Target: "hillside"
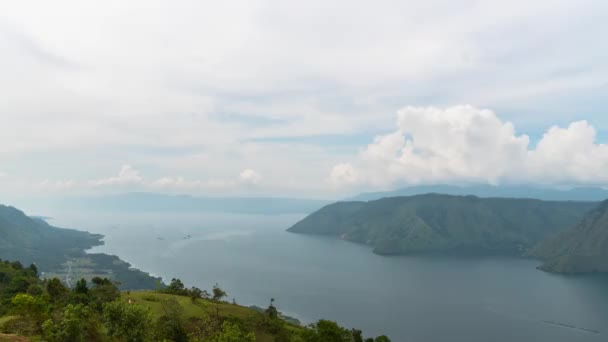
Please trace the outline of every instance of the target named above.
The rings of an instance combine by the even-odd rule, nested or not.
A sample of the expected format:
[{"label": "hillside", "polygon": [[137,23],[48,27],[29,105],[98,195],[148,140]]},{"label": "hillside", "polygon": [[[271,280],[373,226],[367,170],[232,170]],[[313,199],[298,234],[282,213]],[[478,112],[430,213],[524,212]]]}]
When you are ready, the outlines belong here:
[{"label": "hillside", "polygon": [[[20,262],[0,261],[0,340],[64,342],[68,341],[113,342],[135,341],[144,342],[158,341],[193,342],[313,342],[328,341],[341,342],[364,341],[361,330],[349,330],[332,321],[322,320],[306,327],[284,321],[272,298],[269,307],[261,312],[222,300],[228,295],[216,284],[210,293],[195,287],[188,288],[178,279],[173,279],[169,285],[156,291],[121,292],[110,279],[97,277],[90,282],[80,279],[73,289],[66,288],[57,278],[41,280],[35,265],[24,267]],[[380,342],[391,342],[385,335],[365,341]]]},{"label": "hillside", "polygon": [[540,200],[491,198],[484,199],[472,196],[455,196],[431,194],[408,197],[386,198],[368,202],[340,202],[329,205],[310,215],[287,230],[296,233],[319,234],[337,236],[343,239],[372,246],[376,254],[403,254],[426,253],[522,255],[531,247],[548,236],[573,225],[597,204],[586,202],[545,202]]},{"label": "hillside", "polygon": [[601,188],[585,187],[587,188],[576,188],[565,190],[527,186],[503,186],[481,185],[462,186],[448,185],[424,185],[399,189],[391,191],[362,193],[352,198],[353,201],[367,201],[390,197],[395,197],[410,196],[433,193],[460,196],[466,196],[470,195],[485,198],[521,198],[536,199],[550,201],[585,201],[598,202],[608,198],[608,190]]},{"label": "hillside", "polygon": [[583,273],[608,272],[608,201],[604,201],[596,208],[591,211],[577,224],[572,228],[558,234],[543,241],[531,251],[531,255],[544,260],[545,262],[540,268],[547,271],[562,273]]},{"label": "hillside", "polygon": [[160,279],[152,277],[145,273],[131,268],[129,264],[121,260],[117,257],[103,254],[88,254],[84,251],[94,246],[102,244],[101,240],[103,236],[75,230],[58,228],[50,225],[42,219],[29,217],[21,211],[13,207],[0,205],[0,258],[5,259],[17,260],[25,264],[35,264],[47,277],[54,276],[61,278],[69,284],[71,279],[83,277],[90,279],[96,276],[109,277],[122,283],[121,287],[127,289],[152,289]]}]

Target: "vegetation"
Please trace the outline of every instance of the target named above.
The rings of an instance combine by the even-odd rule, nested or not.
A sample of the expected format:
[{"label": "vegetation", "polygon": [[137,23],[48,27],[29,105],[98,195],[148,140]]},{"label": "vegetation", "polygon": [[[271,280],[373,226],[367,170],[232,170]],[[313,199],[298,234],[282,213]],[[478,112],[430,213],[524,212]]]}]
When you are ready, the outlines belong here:
[{"label": "vegetation", "polygon": [[367,202],[339,202],[325,207],[302,220],[289,229],[290,232],[315,234],[334,235],[346,240],[371,245],[377,254],[443,253],[458,254],[480,254],[523,255],[533,246],[546,237],[574,224],[597,204],[589,202],[548,202],[528,199],[482,198],[471,196],[457,196],[430,194],[417,196],[388,198]]},{"label": "vegetation", "polygon": [[264,313],[222,301],[226,294],[217,283],[214,287],[212,296],[196,287],[186,288],[180,279],[173,279],[167,287],[156,291],[146,291],[120,292],[116,284],[107,278],[94,277],[90,282],[84,279],[78,280],[73,289],[66,288],[59,279],[38,279],[36,266],[24,267],[20,262],[0,261],[0,331],[10,335],[12,340],[20,340],[21,335],[31,339],[54,342],[105,341],[135,342],[162,341],[187,342],[253,342],[289,341],[300,342],[355,342],[362,341],[385,342],[390,341],[385,336],[364,340],[360,330],[348,330],[331,321],[321,320],[307,328],[282,320],[272,300]]},{"label": "vegetation", "polygon": [[102,244],[101,235],[74,230],[57,228],[50,225],[42,219],[29,217],[16,208],[0,205],[0,258],[18,260],[25,264],[34,264],[43,273],[45,278],[52,278],[57,277],[65,280],[72,287],[71,279],[85,278],[89,281],[96,277],[109,278],[114,281],[119,281],[121,289],[153,289],[160,280],[133,268],[127,263],[114,256],[103,254],[88,254],[84,251],[96,245]]},{"label": "vegetation", "polygon": [[546,262],[539,268],[548,271],[562,273],[585,273],[608,272],[608,201],[604,201],[596,208],[590,212],[575,226],[543,241],[531,251],[530,255],[542,259]]}]

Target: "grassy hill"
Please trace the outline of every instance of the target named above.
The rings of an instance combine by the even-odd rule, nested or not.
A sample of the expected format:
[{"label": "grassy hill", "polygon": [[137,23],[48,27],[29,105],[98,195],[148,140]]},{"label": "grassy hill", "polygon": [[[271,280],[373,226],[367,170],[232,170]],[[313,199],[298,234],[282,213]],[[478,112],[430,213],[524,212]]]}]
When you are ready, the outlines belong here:
[{"label": "grassy hill", "polygon": [[[265,315],[250,308],[234,304],[223,302],[215,302],[211,300],[201,299],[193,301],[188,297],[162,293],[154,291],[133,291],[122,293],[121,300],[128,302],[145,306],[150,308],[152,313],[159,318],[163,313],[163,303],[169,300],[175,300],[183,310],[181,318],[186,322],[198,317],[206,317],[214,315],[218,312],[221,319],[235,319],[243,323],[249,330],[253,332],[258,342],[271,342],[275,341],[275,336],[266,330],[269,330],[263,326]],[[300,334],[304,331],[303,327],[285,322],[285,327],[289,331],[288,335],[296,335]]]},{"label": "grassy hill", "polygon": [[590,202],[552,202],[528,199],[482,198],[471,196],[456,196],[433,194],[406,197],[395,197],[366,202],[340,202],[329,205],[310,215],[287,230],[295,233],[318,234],[337,236],[343,239],[372,246],[375,253],[385,254],[442,253],[453,254],[483,254],[522,255],[530,248],[543,239],[573,225],[597,204]]},{"label": "grassy hill", "polygon": [[71,279],[85,278],[89,280],[97,276],[106,277],[121,282],[124,289],[149,289],[156,288],[156,283],[161,279],[152,277],[144,272],[134,269],[127,263],[114,256],[103,254],[88,254],[84,251],[94,246],[102,244],[102,235],[75,230],[53,227],[41,218],[33,218],[13,207],[0,205],[0,258],[5,259],[17,260],[25,264],[36,264],[39,270],[43,272],[45,277],[57,277],[69,283]]},{"label": "grassy hill", "polygon": [[608,201],[604,201],[596,208],[591,211],[573,227],[543,241],[531,251],[530,255],[543,259],[545,262],[540,268],[547,271],[562,273],[583,273],[608,272]]},{"label": "grassy hill", "polygon": [[[106,278],[94,278],[90,283],[83,279],[77,281],[73,289],[66,288],[57,278],[40,280],[35,264],[25,267],[20,262],[0,261],[0,340],[12,340],[27,341],[26,337],[34,341],[60,342],[73,341],[102,342],[150,342],[154,341],[195,342],[342,342],[363,341],[361,331],[346,329],[331,321],[323,320],[305,327],[284,320],[271,299],[269,307],[261,312],[257,310],[221,301],[227,295],[216,283],[211,294],[195,287],[188,288],[178,279],[173,279],[169,285],[156,291],[121,292],[113,282]],[[385,335],[377,338],[364,340],[374,342],[391,342]]]}]

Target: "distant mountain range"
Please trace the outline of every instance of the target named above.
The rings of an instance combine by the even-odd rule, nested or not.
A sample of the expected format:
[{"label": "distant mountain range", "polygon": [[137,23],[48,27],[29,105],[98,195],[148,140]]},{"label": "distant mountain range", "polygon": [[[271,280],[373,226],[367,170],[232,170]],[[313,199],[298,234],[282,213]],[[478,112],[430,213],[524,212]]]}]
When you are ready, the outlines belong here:
[{"label": "distant mountain range", "polygon": [[287,230],[296,233],[319,234],[336,236],[346,240],[371,245],[377,254],[417,254],[436,253],[440,254],[525,255],[529,249],[542,240],[574,225],[589,211],[596,206],[598,202],[572,202],[544,201],[532,199],[484,198],[472,196],[460,196],[433,194],[405,197],[391,197],[366,202],[360,201],[339,202],[326,206],[297,223]]},{"label": "distant mountain range", "polygon": [[531,251],[530,255],[545,260],[545,263],[539,268],[549,271],[563,273],[583,273],[608,272],[608,201],[604,201],[596,208],[591,211],[577,224],[571,228],[560,233],[557,236],[546,239]]},{"label": "distant mountain range", "polygon": [[349,199],[355,201],[369,201],[387,197],[410,196],[433,193],[461,196],[471,195],[484,198],[498,197],[501,198],[527,198],[551,201],[588,201],[599,202],[608,199],[608,190],[601,188],[594,187],[576,188],[564,190],[526,186],[503,186],[481,185],[465,186],[443,185],[429,185],[427,186],[417,186],[400,189],[392,191],[364,193]]},{"label": "distant mountain range", "polygon": [[164,211],[176,212],[187,211],[220,212],[244,214],[283,214],[310,213],[331,202],[324,200],[262,197],[255,198],[243,197],[198,197],[186,195],[173,195],[154,193],[126,193],[123,194],[99,196],[64,198],[55,198],[51,200],[43,200],[31,201],[27,203],[39,210],[52,210],[56,209],[65,210],[93,210],[129,212]]}]

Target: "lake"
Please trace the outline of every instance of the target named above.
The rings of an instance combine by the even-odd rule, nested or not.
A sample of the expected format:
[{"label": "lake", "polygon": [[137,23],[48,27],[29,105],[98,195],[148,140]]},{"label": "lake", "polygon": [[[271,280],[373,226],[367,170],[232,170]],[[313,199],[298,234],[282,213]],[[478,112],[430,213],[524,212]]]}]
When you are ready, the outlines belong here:
[{"label": "lake", "polygon": [[210,289],[217,282],[238,304],[266,306],[273,297],[280,311],[308,323],[323,318],[335,320],[346,326],[362,329],[365,335],[387,334],[396,342],[437,341],[474,342],[549,341],[553,342],[608,341],[608,277],[572,277],[549,274],[535,269],[538,261],[509,258],[386,257],[373,254],[370,248],[328,237],[297,235],[284,231],[305,215],[260,216],[256,215],[170,213],[86,213],[53,213],[52,225],[85,230],[106,235],[104,246],[95,247],[92,251],[118,255],[138,268],[169,280],[174,277],[182,279],[186,285]]}]

